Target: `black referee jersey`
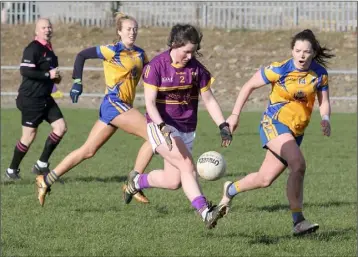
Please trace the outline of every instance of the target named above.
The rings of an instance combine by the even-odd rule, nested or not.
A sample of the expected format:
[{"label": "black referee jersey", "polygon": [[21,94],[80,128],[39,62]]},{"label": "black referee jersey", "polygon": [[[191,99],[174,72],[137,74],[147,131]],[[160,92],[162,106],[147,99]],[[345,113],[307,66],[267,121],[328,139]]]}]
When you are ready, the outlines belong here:
[{"label": "black referee jersey", "polygon": [[23,78],[20,86],[18,92],[20,96],[39,98],[40,97],[47,97],[51,95],[54,83],[52,79],[50,79],[50,75],[49,71],[54,68],[58,67],[58,59],[54,52],[49,47],[45,46],[38,41],[34,39],[24,50],[22,60],[20,66],[20,72]]}]

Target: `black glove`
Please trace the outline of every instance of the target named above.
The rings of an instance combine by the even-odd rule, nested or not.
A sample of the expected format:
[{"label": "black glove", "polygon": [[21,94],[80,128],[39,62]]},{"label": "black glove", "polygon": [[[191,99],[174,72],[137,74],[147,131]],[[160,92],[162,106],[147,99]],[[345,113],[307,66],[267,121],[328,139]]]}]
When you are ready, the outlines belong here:
[{"label": "black glove", "polygon": [[219,125],[220,133],[221,139],[222,137],[222,141],[221,145],[222,147],[226,147],[230,145],[232,140],[232,135],[230,130],[229,125],[227,122],[223,122],[223,123]]},{"label": "black glove", "polygon": [[170,151],[172,150],[172,141],[170,135],[172,132],[169,128],[164,122],[163,122],[159,124],[158,127],[162,134]]}]

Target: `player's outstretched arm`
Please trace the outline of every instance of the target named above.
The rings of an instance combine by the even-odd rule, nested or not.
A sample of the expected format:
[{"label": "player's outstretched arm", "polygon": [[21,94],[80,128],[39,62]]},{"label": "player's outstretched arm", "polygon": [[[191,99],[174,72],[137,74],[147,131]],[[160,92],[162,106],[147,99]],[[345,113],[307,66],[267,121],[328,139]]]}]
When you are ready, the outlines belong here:
[{"label": "player's outstretched arm", "polygon": [[83,89],[82,84],[82,79],[84,64],[86,59],[93,59],[100,58],[98,55],[96,47],[91,47],[86,49],[85,49],[78,53],[75,60],[72,78],[73,78],[73,85],[70,92],[70,96],[72,100],[73,103],[77,103],[79,97],[82,93]]},{"label": "player's outstretched arm", "polygon": [[238,125],[240,115],[245,103],[247,102],[247,100],[251,94],[254,90],[264,86],[266,83],[262,77],[261,72],[259,69],[244,85],[240,91],[234,106],[231,115],[225,120],[229,123],[230,129],[233,133],[235,131]]}]

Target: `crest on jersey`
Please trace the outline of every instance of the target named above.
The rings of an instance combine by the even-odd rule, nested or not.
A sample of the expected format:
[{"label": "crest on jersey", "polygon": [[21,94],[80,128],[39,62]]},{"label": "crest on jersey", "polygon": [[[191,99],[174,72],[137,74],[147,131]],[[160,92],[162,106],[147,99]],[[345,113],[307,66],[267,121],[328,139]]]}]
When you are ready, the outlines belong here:
[{"label": "crest on jersey", "polygon": [[298,83],[302,85],[306,84],[305,78],[300,78],[298,81]]},{"label": "crest on jersey", "polygon": [[192,85],[195,87],[199,85],[198,77],[198,73],[196,72],[191,72],[192,78]]},{"label": "crest on jersey", "polygon": [[305,93],[303,91],[299,90],[300,91],[297,91],[294,95],[295,100],[302,102],[307,102],[307,97]]}]

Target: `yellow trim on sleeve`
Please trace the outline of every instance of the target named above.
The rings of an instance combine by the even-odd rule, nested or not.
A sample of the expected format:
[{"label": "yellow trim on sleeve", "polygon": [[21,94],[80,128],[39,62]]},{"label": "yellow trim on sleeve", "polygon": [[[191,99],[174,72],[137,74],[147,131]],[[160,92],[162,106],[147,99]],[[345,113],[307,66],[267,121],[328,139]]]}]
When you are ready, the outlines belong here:
[{"label": "yellow trim on sleeve", "polygon": [[200,89],[201,94],[202,93],[208,91],[206,90],[210,90],[209,89],[215,80],[215,78],[211,77],[210,81],[208,82],[206,86]]},{"label": "yellow trim on sleeve", "polygon": [[143,81],[143,85],[146,87],[151,88],[157,91],[158,91],[158,86],[154,85],[144,82]]}]

